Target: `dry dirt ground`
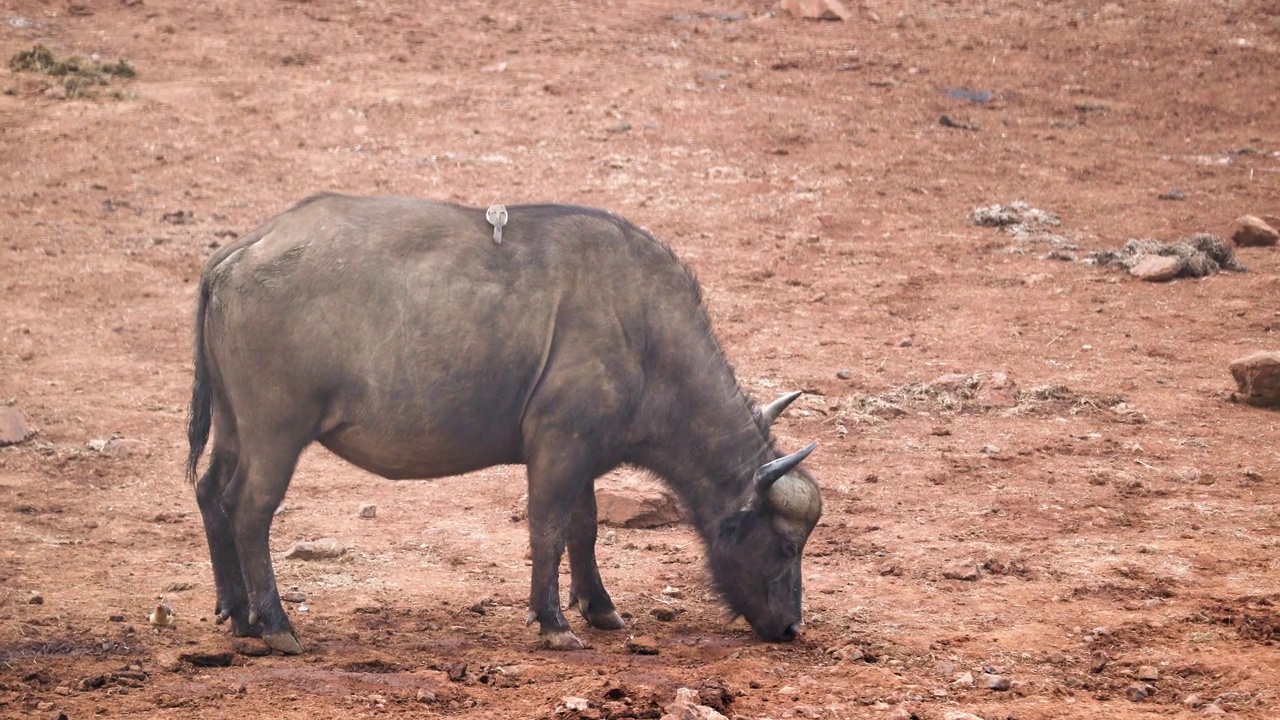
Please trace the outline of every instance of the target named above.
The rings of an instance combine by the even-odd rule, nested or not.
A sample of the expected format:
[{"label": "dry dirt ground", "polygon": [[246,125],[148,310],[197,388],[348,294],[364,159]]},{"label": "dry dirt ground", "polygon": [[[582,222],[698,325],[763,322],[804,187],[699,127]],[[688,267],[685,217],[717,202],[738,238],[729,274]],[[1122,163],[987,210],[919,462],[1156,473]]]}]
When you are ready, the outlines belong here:
[{"label": "dry dirt ground", "polygon": [[[79,79],[0,67],[0,401],[22,410],[36,435],[0,451],[0,717],[657,717],[679,687],[703,687],[702,700],[740,718],[1111,718],[1280,715],[1280,414],[1231,402],[1230,359],[1280,345],[1280,250],[1242,249],[1248,271],[1156,284],[1048,255],[1052,247],[971,223],[974,207],[1020,199],[1061,216],[1059,255],[1117,248],[1128,239],[1223,232],[1242,213],[1280,215],[1280,4],[1273,0],[865,1],[847,23],[809,23],[778,15],[772,1],[594,0],[552,2],[0,0],[0,53],[6,59],[43,43],[56,55],[127,61],[137,76]],[[230,657],[226,630],[211,623],[214,595],[201,521],[183,473],[193,291],[206,253],[310,193],[324,189],[430,197],[473,204],[560,201],[608,207],[664,237],[700,275],[717,330],[745,388],[764,401],[792,387],[808,393],[777,426],[783,448],[820,441],[810,464],[822,483],[827,512],[806,550],[806,635],[791,645],[760,644],[709,595],[699,542],[688,529],[622,530],[599,551],[605,581],[632,625],[619,634],[577,627],[591,650],[544,652],[523,622],[528,579],[520,467],[434,482],[394,483],[367,476],[318,450],[306,455],[272,534],[281,586],[305,594],[307,608],[288,606],[309,653],[300,657]],[[337,536],[351,549],[341,561],[304,563],[280,558],[295,540]],[[175,625],[153,629],[147,615],[159,600],[173,605]],[[983,376],[941,393],[924,385],[948,373]],[[650,635],[658,655],[629,654],[628,636]],[[977,581],[943,577],[958,562],[982,566]],[[990,673],[1012,681],[1008,690],[986,689]],[[377,504],[375,519],[357,518],[360,503]]]}]

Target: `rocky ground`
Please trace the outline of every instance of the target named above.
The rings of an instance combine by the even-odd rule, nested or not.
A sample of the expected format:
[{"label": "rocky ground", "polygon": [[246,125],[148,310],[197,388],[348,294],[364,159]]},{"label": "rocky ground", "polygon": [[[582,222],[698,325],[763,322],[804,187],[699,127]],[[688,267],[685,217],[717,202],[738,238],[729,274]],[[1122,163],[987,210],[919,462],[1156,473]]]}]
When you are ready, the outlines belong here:
[{"label": "rocky ground", "polygon": [[[912,718],[1275,717],[1280,710],[1280,416],[1239,396],[1229,363],[1257,351],[1280,351],[1280,249],[1232,242],[1237,218],[1280,216],[1280,3],[864,0],[842,22],[797,20],[768,0],[720,4],[684,0],[418,3],[399,0],[0,2],[0,251],[0,432],[21,440],[0,449],[0,717],[577,717]],[[748,392],[765,401],[793,388],[807,393],[775,427],[785,449],[820,441],[810,463],[823,488],[826,513],[805,551],[806,634],[787,646],[756,643],[743,622],[729,623],[707,583],[699,540],[683,525],[602,528],[603,577],[631,626],[618,634],[579,629],[590,650],[551,654],[523,624],[528,586],[522,471],[505,467],[438,482],[394,483],[367,476],[317,449],[306,454],[273,532],[276,567],[307,655],[242,656],[212,619],[214,596],[202,526],[183,470],[194,288],[205,255],[306,195],[324,190],[421,196],[474,204],[564,201],[611,208],[665,238],[702,279],[714,325]],[[644,479],[624,471],[606,480],[620,518],[669,513]],[[343,549],[328,560],[285,557],[296,543],[329,538]],[[1171,280],[1146,283],[1130,272],[1154,254],[1162,267]],[[1020,201],[1019,222],[987,222]],[[1223,247],[1237,268],[1206,264]]]}]

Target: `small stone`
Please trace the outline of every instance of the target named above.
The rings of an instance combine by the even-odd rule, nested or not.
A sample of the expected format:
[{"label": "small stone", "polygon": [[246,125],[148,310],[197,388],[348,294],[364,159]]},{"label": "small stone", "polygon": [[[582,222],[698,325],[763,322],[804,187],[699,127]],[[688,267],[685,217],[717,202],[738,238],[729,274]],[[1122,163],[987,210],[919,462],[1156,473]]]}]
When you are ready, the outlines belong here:
[{"label": "small stone", "polygon": [[863,659],[865,655],[861,649],[854,645],[849,645],[838,649],[832,653],[837,660],[844,661],[858,661]]},{"label": "small stone", "polygon": [[585,711],[590,708],[590,703],[587,699],[571,696],[565,696],[561,698],[564,706],[568,711],[581,712]]},{"label": "small stone", "polygon": [[942,570],[942,574],[944,578],[949,579],[967,581],[977,581],[981,575],[977,564],[971,561],[959,561],[945,566]]},{"label": "small stone", "polygon": [[467,671],[467,662],[458,662],[450,665],[447,669],[447,676],[450,681],[459,682],[465,678]]},{"label": "small stone", "polygon": [[[887,720],[913,720],[918,716],[907,707],[902,705],[899,705],[892,710],[887,716]],[[945,691],[941,691],[944,693],[943,698],[945,695]]]},{"label": "small stone", "polygon": [[194,588],[194,583],[187,581],[173,581],[165,585],[162,592],[169,593],[183,592]]},{"label": "small stone", "polygon": [[983,720],[983,718],[968,712],[962,711],[948,711],[943,714],[944,720]]},{"label": "small stone", "polygon": [[1184,259],[1175,256],[1149,255],[1144,256],[1131,267],[1129,273],[1141,280],[1152,282],[1161,282],[1171,280],[1177,276],[1183,269],[1186,263]]},{"label": "small stone", "polygon": [[994,691],[1007,691],[1011,686],[1011,681],[1008,677],[1000,675],[984,673],[982,680],[982,686],[986,689]]},{"label": "small stone", "polygon": [[1139,680],[1146,682],[1153,682],[1159,680],[1159,670],[1154,666],[1146,666],[1138,667],[1135,677]]},{"label": "small stone", "polygon": [[1001,452],[1001,448],[998,446],[990,444],[982,446],[981,450],[982,454],[990,456],[997,455]]},{"label": "small stone", "polygon": [[41,593],[37,591],[31,591],[28,598],[28,604],[40,605],[44,603],[44,599]]},{"label": "small stone", "polygon": [[299,604],[306,601],[306,597],[304,593],[297,591],[289,591],[281,594],[281,599],[283,602]]},{"label": "small stone", "polygon": [[849,10],[838,0],[782,0],[781,9],[791,14],[793,17],[812,20],[846,21],[852,16]]},{"label": "small stone", "polygon": [[625,647],[628,652],[639,655],[655,655],[659,654],[659,648],[657,642],[654,638],[647,636],[640,636],[627,639]]},{"label": "small stone", "polygon": [[1050,652],[1047,659],[1051,663],[1060,665],[1067,663],[1069,659],[1067,655],[1060,650],[1055,649]]},{"label": "small stone", "polygon": [[1238,390],[1246,403],[1257,406],[1271,406],[1280,405],[1280,352],[1261,351],[1235,360],[1230,363],[1229,369],[1238,386]]},{"label": "small stone", "polygon": [[296,543],[284,554],[284,558],[306,561],[338,558],[345,554],[346,548],[340,541],[334,538],[322,538],[315,541],[303,541]]},{"label": "small stone", "polygon": [[430,690],[423,688],[417,691],[415,698],[417,702],[425,704],[433,704],[436,702],[437,698],[436,694]]},{"label": "small stone", "polygon": [[1201,707],[1204,703],[1202,696],[1196,693],[1193,693],[1188,695],[1183,699],[1182,704],[1191,708]]},{"label": "small stone", "polygon": [[971,672],[966,671],[955,676],[951,683],[952,686],[959,687],[972,687],[974,684],[974,678]]},{"label": "small stone", "polygon": [[71,694],[71,689],[67,686],[61,685],[54,688],[54,693],[59,695],[66,696]]},{"label": "small stone", "polygon": [[113,438],[106,441],[98,451],[104,456],[115,458],[126,458],[134,456],[145,456],[148,454],[146,450],[145,444],[138,440],[134,440],[121,438]]},{"label": "small stone", "polygon": [[897,342],[897,347],[914,347],[914,339],[911,337],[904,337]]},{"label": "small stone", "polygon": [[838,379],[845,380],[851,379],[852,375],[851,371],[844,369],[840,369],[842,370],[837,370],[835,374]]},{"label": "small stone", "polygon": [[358,509],[358,518],[370,519],[375,518],[377,513],[377,506],[373,504],[361,504]]},{"label": "small stone", "polygon": [[109,622],[114,622],[118,623],[120,622],[124,622],[125,618],[123,614],[113,614],[108,617]]},{"label": "small stone", "polygon": [[983,408],[1014,407],[1018,404],[1017,395],[1017,384],[1004,372],[994,372],[982,377],[975,394],[975,399]]},{"label": "small stone", "polygon": [[26,425],[22,413],[15,407],[0,407],[0,447],[24,442],[32,433]]},{"label": "small stone", "polygon": [[1132,702],[1140,702],[1154,694],[1155,690],[1152,686],[1141,683],[1134,683],[1129,685],[1125,689],[1125,697]]},{"label": "small stone", "polygon": [[973,379],[970,375],[959,373],[951,373],[940,376],[929,383],[929,388],[935,391],[954,393],[970,385]]},{"label": "small stone", "polygon": [[1226,713],[1220,706],[1215,703],[1205,706],[1202,712],[1205,714],[1216,715],[1221,715]]},{"label": "small stone", "polygon": [[655,607],[650,612],[651,616],[660,621],[664,622],[668,622],[672,621],[676,618],[677,614],[674,609],[667,607]]},{"label": "small stone", "polygon": [[617,541],[617,533],[613,530],[609,530],[603,537],[601,541],[604,545],[608,546],[615,545]]},{"label": "small stone", "polygon": [[1237,219],[1231,230],[1231,238],[1238,247],[1254,247],[1275,246],[1280,239],[1280,232],[1261,218],[1251,215],[1246,215]]}]

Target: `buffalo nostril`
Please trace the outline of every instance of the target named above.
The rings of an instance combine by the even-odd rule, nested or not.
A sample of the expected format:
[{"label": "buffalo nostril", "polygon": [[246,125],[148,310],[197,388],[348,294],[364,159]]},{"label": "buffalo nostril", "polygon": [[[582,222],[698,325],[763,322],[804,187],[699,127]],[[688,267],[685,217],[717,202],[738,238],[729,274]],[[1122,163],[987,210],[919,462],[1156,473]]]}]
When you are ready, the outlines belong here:
[{"label": "buffalo nostril", "polygon": [[786,642],[794,640],[799,634],[799,629],[797,624],[792,624],[787,626],[782,632],[780,636],[780,640]]}]

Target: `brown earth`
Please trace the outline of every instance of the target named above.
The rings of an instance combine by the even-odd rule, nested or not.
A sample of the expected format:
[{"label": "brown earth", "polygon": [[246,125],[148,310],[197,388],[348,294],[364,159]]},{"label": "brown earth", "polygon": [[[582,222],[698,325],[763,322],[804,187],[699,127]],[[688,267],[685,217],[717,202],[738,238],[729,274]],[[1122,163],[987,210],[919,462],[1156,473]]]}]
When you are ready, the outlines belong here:
[{"label": "brown earth", "polygon": [[[109,74],[67,87],[65,78],[0,67],[0,402],[18,406],[36,435],[0,451],[0,717],[31,717],[656,717],[679,687],[722,684],[701,694],[731,717],[1004,718],[1110,718],[1280,715],[1280,414],[1232,401],[1228,362],[1256,350],[1280,350],[1280,253],[1271,247],[1241,250],[1248,271],[1155,284],[1077,262],[1045,259],[1051,247],[971,223],[972,208],[1021,199],[1064,218],[1054,231],[1084,252],[1116,249],[1128,239],[1225,232],[1240,214],[1280,216],[1280,2],[865,0],[848,22],[812,23],[777,15],[768,0],[719,5],[685,0],[520,2],[63,0],[0,0],[0,51],[6,59],[42,43],[56,54],[127,60],[137,78]],[[421,196],[475,204],[562,201],[612,208],[666,238],[701,276],[716,327],[747,389],[763,400],[795,387],[808,393],[777,426],[784,448],[820,441],[810,465],[822,482],[827,511],[806,552],[806,635],[792,645],[759,644],[741,621],[728,625],[706,582],[699,543],[688,529],[621,529],[599,552],[606,583],[632,625],[618,634],[577,627],[592,649],[560,654],[539,650],[535,629],[523,627],[528,582],[520,468],[503,468],[445,481],[397,484],[369,477],[319,451],[306,456],[272,535],[282,589],[303,592],[308,610],[288,606],[309,652],[300,657],[230,655],[230,638],[210,621],[215,598],[199,514],[182,472],[194,285],[206,253],[304,196],[322,189]],[[351,549],[340,561],[300,562],[279,557],[296,540],[337,536]],[[153,629],[147,616],[159,601],[174,607],[174,625]],[[943,578],[961,560],[982,566],[976,582]],[[947,373],[977,374],[938,392],[923,385]],[[1006,691],[985,690],[987,669],[1013,681]],[[656,656],[628,653],[631,636],[646,636]],[[979,104],[948,90],[990,91]],[[566,695],[590,701],[585,710],[564,709]]]}]

